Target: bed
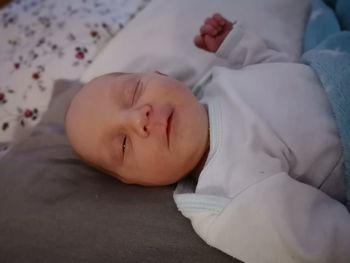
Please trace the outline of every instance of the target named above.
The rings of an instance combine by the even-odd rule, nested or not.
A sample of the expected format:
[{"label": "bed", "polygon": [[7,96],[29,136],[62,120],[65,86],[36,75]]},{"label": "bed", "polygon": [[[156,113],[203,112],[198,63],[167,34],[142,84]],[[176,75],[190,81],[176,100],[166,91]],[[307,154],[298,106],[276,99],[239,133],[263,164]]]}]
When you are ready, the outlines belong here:
[{"label": "bed", "polygon": [[[189,221],[178,212],[173,200],[174,186],[147,188],[138,186],[126,185],[87,166],[81,162],[69,145],[63,127],[64,113],[71,98],[85,82],[101,74],[116,71],[126,71],[130,72],[159,70],[192,85],[214,64],[223,62],[212,55],[196,49],[192,44],[192,39],[204,18],[214,12],[220,12],[229,17],[235,17],[266,39],[269,44],[288,53],[295,61],[299,60],[302,50],[302,39],[311,1],[297,0],[252,0],[238,1],[182,0],[169,2],[162,0],[90,0],[72,1],[36,0],[24,1],[16,0],[0,10],[2,21],[0,51],[1,62],[0,105],[1,146],[0,173],[0,262],[240,262],[208,245],[195,234]],[[154,43],[162,43],[162,47],[155,47]],[[186,25],[187,30],[183,30],[179,25]],[[143,43],[137,46],[129,43]]]}]

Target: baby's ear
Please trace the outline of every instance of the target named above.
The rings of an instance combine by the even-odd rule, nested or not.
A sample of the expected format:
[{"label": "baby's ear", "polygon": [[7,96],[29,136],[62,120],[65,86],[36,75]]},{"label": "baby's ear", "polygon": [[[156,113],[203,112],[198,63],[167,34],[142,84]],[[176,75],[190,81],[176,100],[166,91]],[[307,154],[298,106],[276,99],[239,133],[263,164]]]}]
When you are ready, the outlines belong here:
[{"label": "baby's ear", "polygon": [[169,75],[159,72],[161,71],[156,70],[155,73],[160,75],[167,76]]}]

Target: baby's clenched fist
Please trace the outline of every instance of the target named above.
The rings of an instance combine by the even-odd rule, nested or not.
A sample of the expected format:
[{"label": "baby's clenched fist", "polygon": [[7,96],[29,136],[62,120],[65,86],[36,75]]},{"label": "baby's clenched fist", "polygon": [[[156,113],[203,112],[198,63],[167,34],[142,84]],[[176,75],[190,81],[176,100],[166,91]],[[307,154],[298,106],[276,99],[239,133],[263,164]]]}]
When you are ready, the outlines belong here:
[{"label": "baby's clenched fist", "polygon": [[203,24],[200,29],[199,35],[194,38],[194,42],[197,47],[205,50],[211,52],[216,52],[226,37],[230,32],[233,28],[234,23],[233,23],[225,18],[220,14],[216,13],[212,17],[208,17]]}]

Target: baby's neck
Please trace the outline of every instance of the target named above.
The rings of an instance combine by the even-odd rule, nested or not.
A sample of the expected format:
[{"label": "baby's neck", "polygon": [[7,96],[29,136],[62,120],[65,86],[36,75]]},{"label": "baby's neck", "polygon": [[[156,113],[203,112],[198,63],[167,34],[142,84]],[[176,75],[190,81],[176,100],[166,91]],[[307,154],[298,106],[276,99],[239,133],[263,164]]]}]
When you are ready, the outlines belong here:
[{"label": "baby's neck", "polygon": [[205,164],[208,156],[209,150],[209,144],[205,152],[196,166],[190,173],[190,177],[194,179],[196,181],[198,181],[199,176],[204,167]]},{"label": "baby's neck", "polygon": [[210,145],[210,137],[209,120],[208,111],[208,107],[206,104],[202,104],[202,105],[205,110],[207,118],[208,124],[208,128],[206,148],[204,153],[198,163],[190,173],[190,177],[194,179],[196,181],[198,181],[199,176],[204,167],[205,164],[209,153]]}]

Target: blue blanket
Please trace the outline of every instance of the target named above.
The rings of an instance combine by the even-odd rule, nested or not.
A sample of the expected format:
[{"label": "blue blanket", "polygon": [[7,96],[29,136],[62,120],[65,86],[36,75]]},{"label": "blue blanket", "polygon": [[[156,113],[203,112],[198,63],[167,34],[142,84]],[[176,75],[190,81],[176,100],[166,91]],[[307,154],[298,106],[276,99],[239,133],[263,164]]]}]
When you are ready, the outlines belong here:
[{"label": "blue blanket", "polygon": [[304,37],[304,53],[302,57],[302,62],[308,64],[315,70],[329,97],[337,123],[344,151],[345,165],[345,176],[347,187],[347,193],[348,207],[350,210],[350,30],[350,0],[313,0],[311,11]]}]

